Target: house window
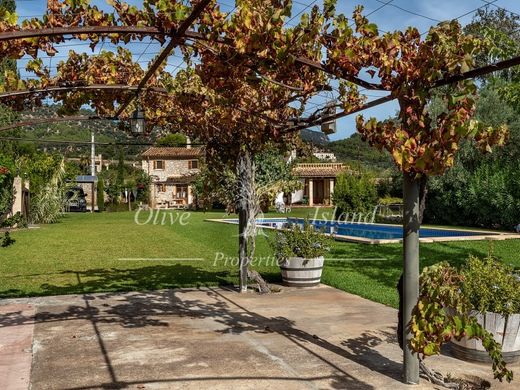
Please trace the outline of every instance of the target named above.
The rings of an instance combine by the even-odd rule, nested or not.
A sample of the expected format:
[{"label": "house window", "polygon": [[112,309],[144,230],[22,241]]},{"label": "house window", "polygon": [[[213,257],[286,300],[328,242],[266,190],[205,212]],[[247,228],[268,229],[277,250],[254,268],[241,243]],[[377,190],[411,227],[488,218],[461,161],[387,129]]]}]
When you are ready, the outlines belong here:
[{"label": "house window", "polygon": [[190,160],[189,163],[189,169],[198,169],[198,160]]},{"label": "house window", "polygon": [[179,199],[186,199],[188,195],[188,186],[184,185],[177,185],[176,190],[176,198]]},{"label": "house window", "polygon": [[165,166],[165,161],[161,160],[157,160],[153,161],[153,168],[156,170],[164,170]]},{"label": "house window", "polygon": [[158,191],[159,192],[166,192],[166,184],[159,184],[157,185]]}]

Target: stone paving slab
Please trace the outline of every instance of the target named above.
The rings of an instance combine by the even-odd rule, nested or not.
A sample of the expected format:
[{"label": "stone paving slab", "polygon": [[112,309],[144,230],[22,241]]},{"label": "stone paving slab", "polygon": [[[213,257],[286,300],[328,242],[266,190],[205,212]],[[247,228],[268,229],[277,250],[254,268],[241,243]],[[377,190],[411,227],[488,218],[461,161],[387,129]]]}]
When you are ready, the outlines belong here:
[{"label": "stone paving slab", "polygon": [[0,389],[9,390],[28,390],[29,384],[32,356],[32,340],[33,336],[35,308],[31,305],[27,304],[11,304],[0,306]]},{"label": "stone paving slab", "polygon": [[[397,344],[395,333],[397,314],[396,310],[326,286],[309,289],[283,289],[283,292],[269,295],[241,294],[223,288],[184,289],[137,293],[95,294],[8,300],[2,303],[30,303],[36,307],[31,383],[32,389],[213,389],[411,389],[400,381],[402,353]],[[489,366],[465,363],[447,356],[428,359],[432,367],[455,376],[473,375],[493,381]],[[23,315],[3,316],[0,322],[0,329],[8,330],[28,322]],[[493,389],[514,389],[516,385],[493,383]],[[415,389],[433,389],[432,385],[423,381]],[[520,372],[518,363],[513,370]]]}]

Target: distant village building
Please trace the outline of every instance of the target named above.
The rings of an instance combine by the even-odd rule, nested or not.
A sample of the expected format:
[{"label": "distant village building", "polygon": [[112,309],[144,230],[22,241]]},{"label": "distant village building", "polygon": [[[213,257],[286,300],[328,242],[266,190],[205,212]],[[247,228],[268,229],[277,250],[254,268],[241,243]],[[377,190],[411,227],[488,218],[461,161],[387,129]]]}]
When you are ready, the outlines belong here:
[{"label": "distant village building", "polygon": [[200,171],[200,160],[203,156],[203,149],[199,147],[188,147],[151,147],[142,154],[142,168],[152,179],[152,184],[150,190],[150,206],[153,208],[186,208],[194,204],[193,189],[193,182]]},{"label": "distant village building", "polygon": [[[119,164],[119,160],[108,159],[104,159],[102,155],[98,154],[94,158],[96,173],[100,173],[104,170],[108,169],[112,166],[116,166]],[[140,165],[139,161],[124,160],[124,164],[131,167],[138,168]],[[66,157],[64,161],[70,162],[74,162],[78,164],[81,164],[83,160],[81,158],[73,157]],[[89,163],[90,165],[90,160]]]},{"label": "distant village building", "polygon": [[337,159],[336,158],[335,154],[331,152],[321,151],[316,151],[312,154],[318,159],[324,161],[336,162]]}]

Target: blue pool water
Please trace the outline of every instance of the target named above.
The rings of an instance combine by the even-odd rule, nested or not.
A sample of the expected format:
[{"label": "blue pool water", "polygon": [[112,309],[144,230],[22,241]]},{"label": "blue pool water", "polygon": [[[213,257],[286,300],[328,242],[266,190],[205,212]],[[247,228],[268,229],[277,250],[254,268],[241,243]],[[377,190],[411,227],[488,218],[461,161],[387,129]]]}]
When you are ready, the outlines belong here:
[{"label": "blue pool water", "polygon": [[[374,239],[403,239],[403,228],[398,226],[379,224],[358,223],[316,220],[311,220],[310,223],[320,229],[327,233],[333,233],[337,235]],[[419,234],[421,238],[446,237],[465,237],[483,235],[488,236],[494,234],[487,232],[478,232],[458,230],[447,230],[431,228],[421,228]],[[302,225],[304,220],[300,218],[275,218],[271,219],[258,219],[256,223],[260,226],[272,227],[280,229],[286,227],[290,224],[297,224]],[[238,220],[234,219],[226,221],[238,223]]]}]

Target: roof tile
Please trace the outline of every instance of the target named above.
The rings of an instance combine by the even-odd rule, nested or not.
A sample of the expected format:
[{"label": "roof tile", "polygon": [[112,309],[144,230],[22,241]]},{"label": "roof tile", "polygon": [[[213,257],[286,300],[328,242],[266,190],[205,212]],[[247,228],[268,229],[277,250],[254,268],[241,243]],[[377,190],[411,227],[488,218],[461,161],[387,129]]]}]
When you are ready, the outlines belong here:
[{"label": "roof tile", "polygon": [[346,170],[347,166],[341,163],[303,163],[299,164],[296,164],[293,169],[293,174],[298,177],[336,177],[340,173]]},{"label": "roof tile", "polygon": [[199,147],[185,148],[187,147],[152,147],[143,152],[141,156],[146,159],[147,158],[153,158],[176,159],[180,159],[197,158],[203,156],[203,149]]}]

